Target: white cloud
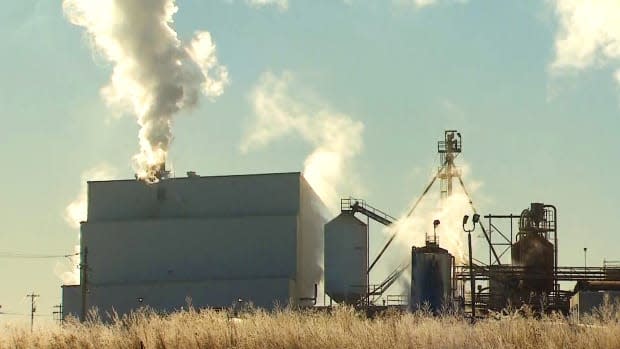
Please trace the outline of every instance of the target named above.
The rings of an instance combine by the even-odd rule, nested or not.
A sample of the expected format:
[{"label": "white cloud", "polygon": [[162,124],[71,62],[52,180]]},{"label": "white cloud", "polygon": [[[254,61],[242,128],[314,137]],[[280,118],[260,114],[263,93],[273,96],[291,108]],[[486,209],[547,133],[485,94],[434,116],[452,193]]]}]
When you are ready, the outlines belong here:
[{"label": "white cloud", "polygon": [[413,0],[413,4],[418,7],[424,7],[432,5],[436,3],[436,0]]},{"label": "white cloud", "polygon": [[399,6],[412,6],[418,8],[422,8],[437,4],[437,0],[393,0],[393,3]]},{"label": "white cloud", "polygon": [[[620,65],[620,1],[616,0],[552,0],[558,20],[559,29],[555,39],[555,57],[551,65],[552,71],[559,72],[569,69],[580,70],[595,66],[610,64]],[[619,78],[618,69],[614,77]]]},{"label": "white cloud", "polygon": [[396,5],[403,6],[411,6],[420,9],[425,8],[443,3],[451,3],[464,4],[468,2],[468,0],[392,0]]},{"label": "white cloud", "polygon": [[362,148],[363,123],[354,120],[348,115],[334,111],[323,103],[313,103],[308,96],[311,93],[304,93],[300,96],[294,94],[293,84],[294,80],[293,75],[288,72],[278,75],[268,72],[262,75],[251,96],[255,117],[239,147],[243,153],[266,146],[277,139],[291,134],[296,135],[314,147],[312,151],[305,159],[303,172],[304,176],[323,201],[336,213],[339,208],[339,199],[353,190],[359,191],[356,182],[356,177],[350,167],[352,161]]},{"label": "white cloud", "polygon": [[287,10],[288,8],[288,0],[246,0],[247,3],[253,6],[257,7],[274,6],[280,9],[281,10]]}]

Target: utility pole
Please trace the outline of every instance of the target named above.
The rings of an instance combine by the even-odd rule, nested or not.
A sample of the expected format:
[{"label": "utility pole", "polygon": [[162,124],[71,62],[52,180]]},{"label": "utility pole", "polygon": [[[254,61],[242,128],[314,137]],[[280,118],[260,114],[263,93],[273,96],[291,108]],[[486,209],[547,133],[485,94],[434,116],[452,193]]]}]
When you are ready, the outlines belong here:
[{"label": "utility pole", "polygon": [[63,311],[63,307],[62,303],[54,306],[53,307],[54,309],[58,309],[58,310],[53,312],[53,314],[54,316],[58,316],[59,325],[63,325],[62,324],[64,320]]},{"label": "utility pole", "polygon": [[82,263],[80,264],[81,274],[81,316],[80,320],[85,322],[86,318],[86,310],[87,304],[86,300],[88,289],[88,270],[89,272],[88,263],[88,248],[84,246],[84,250],[82,256]]},{"label": "utility pole", "polygon": [[36,311],[35,299],[41,296],[36,294],[35,295],[34,291],[30,294],[26,296],[31,298],[31,333],[33,330],[33,328],[34,314]]}]

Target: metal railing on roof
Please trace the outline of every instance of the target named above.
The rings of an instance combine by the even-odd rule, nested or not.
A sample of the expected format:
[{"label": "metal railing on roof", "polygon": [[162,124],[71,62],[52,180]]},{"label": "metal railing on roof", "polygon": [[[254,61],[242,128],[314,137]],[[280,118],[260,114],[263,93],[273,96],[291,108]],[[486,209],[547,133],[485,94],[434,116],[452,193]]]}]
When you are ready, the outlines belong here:
[{"label": "metal railing on roof", "polygon": [[354,213],[359,212],[363,214],[376,221],[385,225],[390,225],[398,219],[368,204],[365,200],[350,197],[348,198],[341,199],[341,212],[345,212]]}]

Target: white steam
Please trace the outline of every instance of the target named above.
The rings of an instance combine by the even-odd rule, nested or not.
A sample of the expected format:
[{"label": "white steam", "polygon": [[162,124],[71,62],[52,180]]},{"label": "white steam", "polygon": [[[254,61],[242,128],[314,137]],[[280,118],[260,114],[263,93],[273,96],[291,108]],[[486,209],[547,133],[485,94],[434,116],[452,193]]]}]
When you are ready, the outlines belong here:
[{"label": "white steam", "polygon": [[80,244],[74,246],[73,251],[73,255],[68,257],[68,262],[63,263],[57,262],[54,267],[54,272],[57,277],[59,277],[63,285],[79,285],[80,281],[80,271],[79,267],[80,261]]},{"label": "white steam", "polygon": [[269,72],[263,74],[253,91],[251,98],[256,118],[253,121],[241,145],[241,151],[245,153],[255,148],[262,147],[279,138],[291,134],[297,135],[314,147],[310,155],[305,159],[303,173],[305,178],[323,201],[336,213],[339,209],[339,198],[348,191],[356,189],[355,177],[350,168],[352,161],[362,148],[363,123],[354,120],[348,115],[332,111],[324,105],[317,106],[303,98],[294,98],[291,90],[293,78],[291,73],[286,72],[278,76]]},{"label": "white steam", "polygon": [[140,152],[134,156],[134,166],[139,177],[148,181],[157,181],[156,173],[165,162],[172,138],[172,117],[181,110],[196,105],[201,92],[212,98],[221,95],[228,82],[227,68],[218,64],[215,46],[208,32],[197,32],[190,45],[183,45],[172,27],[173,17],[177,10],[174,0],[63,0],[63,9],[70,22],[85,29],[95,51],[113,64],[113,72],[109,83],[101,91],[105,100],[109,105],[134,114],[140,126],[139,137]]},{"label": "white steam", "polygon": [[[63,216],[67,224],[72,228],[78,230],[78,245],[74,246],[74,253],[80,253],[80,248],[79,242],[80,236],[79,231],[80,227],[80,223],[87,220],[87,181],[108,180],[115,178],[117,175],[117,170],[106,164],[100,164],[82,173],[80,181],[80,191],[74,200],[66,206]],[[55,269],[56,275],[60,277],[64,285],[74,285],[79,284],[79,267],[80,259],[79,255],[70,256],[70,267],[68,271],[66,265],[56,264]]]},{"label": "white steam", "polygon": [[551,65],[552,69],[557,72],[567,69],[583,69],[609,63],[616,64],[616,72],[614,76],[620,84],[620,1],[616,0],[552,0],[559,23],[559,30],[556,36],[555,45],[555,58]]},{"label": "white steam", "polygon": [[[449,251],[454,257],[457,265],[464,264],[468,257],[467,244],[467,236],[462,227],[462,220],[464,215],[472,216],[473,212],[467,196],[458,183],[458,179],[454,179],[452,195],[445,200],[440,200],[439,187],[439,179],[435,182],[434,186],[420,203],[412,215],[407,217],[405,212],[394,224],[384,231],[386,240],[395,232],[399,232],[390,248],[391,253],[387,253],[378,267],[382,270],[380,274],[387,275],[400,265],[410,261],[412,246],[421,247],[425,245],[426,236],[433,237],[433,221],[436,219],[440,220],[440,224],[437,228],[437,237],[439,246]],[[407,294],[411,273],[409,269],[399,286],[403,294]],[[480,188],[481,183],[467,179],[466,183],[468,192],[472,195]],[[470,171],[469,166],[461,164],[462,177],[466,180]],[[414,199],[409,207],[411,207],[417,198]],[[475,232],[473,236],[478,236]]]},{"label": "white steam", "polygon": [[[439,200],[439,193],[431,193],[418,207],[412,216],[407,217],[403,215],[388,233],[396,230],[400,231],[395,241],[399,245],[401,250],[410,252],[412,246],[420,247],[424,246],[426,236],[433,237],[433,221],[436,219],[440,220],[440,224],[436,229],[439,246],[448,250],[455,258],[456,264],[463,263],[467,260],[467,246],[466,235],[462,228],[462,220],[464,215],[472,216],[473,212],[467,196],[455,182],[452,195],[444,200]],[[470,193],[479,187],[479,183],[468,188]]]}]

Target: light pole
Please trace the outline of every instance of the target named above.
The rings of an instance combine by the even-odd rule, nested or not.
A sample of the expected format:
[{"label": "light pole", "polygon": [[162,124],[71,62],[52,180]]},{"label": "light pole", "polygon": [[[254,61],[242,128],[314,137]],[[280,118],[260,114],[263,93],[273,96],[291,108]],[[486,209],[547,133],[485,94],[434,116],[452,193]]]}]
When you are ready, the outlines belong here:
[{"label": "light pole", "polygon": [[469,261],[469,265],[470,283],[471,291],[470,289],[471,296],[472,322],[476,321],[475,320],[475,284],[473,268],[472,243],[471,238],[471,234],[475,229],[476,224],[479,220],[479,214],[475,214],[472,218],[473,225],[471,229],[466,229],[465,225],[467,224],[469,218],[468,214],[463,217],[463,230],[468,233],[468,239]]},{"label": "light pole", "polygon": [[584,278],[585,276],[585,275],[587,267],[587,247],[585,247],[583,248],[584,254]]}]

